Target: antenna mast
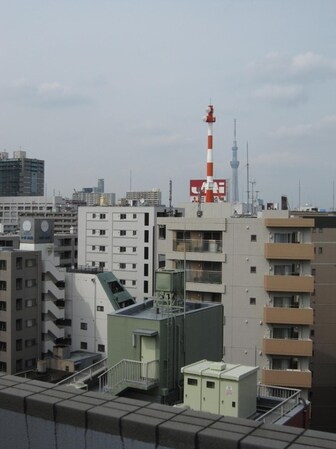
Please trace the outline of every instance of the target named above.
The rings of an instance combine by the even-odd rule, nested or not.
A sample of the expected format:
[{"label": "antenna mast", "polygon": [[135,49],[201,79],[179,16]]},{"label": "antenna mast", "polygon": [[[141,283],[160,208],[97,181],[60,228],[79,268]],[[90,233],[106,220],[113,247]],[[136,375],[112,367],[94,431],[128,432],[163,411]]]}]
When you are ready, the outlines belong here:
[{"label": "antenna mast", "polygon": [[246,164],[247,172],[247,212],[251,211],[250,210],[250,193],[249,186],[250,182],[249,173],[249,165],[248,148],[248,141],[247,143],[246,149],[247,161],[247,166]]}]

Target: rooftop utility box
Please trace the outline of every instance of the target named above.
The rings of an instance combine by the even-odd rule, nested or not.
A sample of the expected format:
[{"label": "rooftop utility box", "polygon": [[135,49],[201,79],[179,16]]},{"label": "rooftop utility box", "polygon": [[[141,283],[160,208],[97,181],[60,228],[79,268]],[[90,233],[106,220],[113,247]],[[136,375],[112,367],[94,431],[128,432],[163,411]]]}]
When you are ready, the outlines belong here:
[{"label": "rooftop utility box", "polygon": [[258,367],[252,367],[230,364],[222,362],[213,362],[206,360],[202,360],[182,368],[181,371],[184,375],[184,405],[190,407],[191,409],[229,416],[247,418],[251,416],[256,412],[257,396],[257,375]]},{"label": "rooftop utility box", "polygon": [[155,288],[156,292],[161,292],[183,293],[184,287],[184,274],[183,270],[169,270],[163,269],[165,270],[157,270],[155,273]]}]

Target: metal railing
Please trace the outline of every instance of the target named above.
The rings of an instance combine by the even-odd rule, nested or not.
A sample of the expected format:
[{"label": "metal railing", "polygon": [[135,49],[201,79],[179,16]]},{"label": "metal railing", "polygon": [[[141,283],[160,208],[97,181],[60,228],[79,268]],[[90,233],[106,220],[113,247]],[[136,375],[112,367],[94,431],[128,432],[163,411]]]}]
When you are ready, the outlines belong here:
[{"label": "metal railing", "polygon": [[258,385],[258,389],[257,392],[258,398],[263,398],[279,400],[283,399],[282,402],[275,406],[270,410],[257,418],[256,417],[256,421],[261,421],[268,424],[274,423],[289,412],[299,404],[300,396],[300,390],[286,388],[273,386],[262,385]]},{"label": "metal railing", "polygon": [[105,358],[88,367],[87,367],[80,371],[76,372],[72,375],[60,381],[55,385],[72,385],[86,382],[87,380],[91,380],[103,372],[107,370],[107,358]]},{"label": "metal railing", "polygon": [[158,381],[158,368],[159,364],[157,359],[149,362],[143,362],[125,359],[123,359],[104,373],[98,377],[99,381],[99,392],[105,392],[115,390],[118,386],[128,384],[134,386],[138,385],[143,387],[147,387],[153,383]]},{"label": "metal railing", "polygon": [[187,252],[203,252],[222,253],[222,240],[215,240],[193,239],[173,239],[173,250],[175,251],[182,252],[186,251]]}]

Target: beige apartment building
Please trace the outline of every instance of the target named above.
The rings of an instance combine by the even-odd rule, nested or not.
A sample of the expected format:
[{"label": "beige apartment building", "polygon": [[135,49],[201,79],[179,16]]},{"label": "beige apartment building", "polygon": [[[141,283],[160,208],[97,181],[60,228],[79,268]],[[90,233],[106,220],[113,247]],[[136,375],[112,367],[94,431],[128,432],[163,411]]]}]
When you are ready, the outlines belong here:
[{"label": "beige apartment building", "polygon": [[220,302],[224,305],[224,338],[223,357],[226,362],[260,367],[260,381],[265,384],[304,389],[307,398],[312,382],[310,363],[313,352],[313,343],[311,337],[311,327],[313,323],[313,311],[310,305],[310,298],[314,288],[314,280],[311,274],[311,263],[314,257],[314,249],[311,239],[311,230],[314,226],[314,219],[294,218],[286,211],[266,210],[255,216],[238,215],[228,203],[202,204],[185,204],[185,217],[170,217],[158,218],[158,261],[165,260],[166,268],[186,269],[186,299]]}]

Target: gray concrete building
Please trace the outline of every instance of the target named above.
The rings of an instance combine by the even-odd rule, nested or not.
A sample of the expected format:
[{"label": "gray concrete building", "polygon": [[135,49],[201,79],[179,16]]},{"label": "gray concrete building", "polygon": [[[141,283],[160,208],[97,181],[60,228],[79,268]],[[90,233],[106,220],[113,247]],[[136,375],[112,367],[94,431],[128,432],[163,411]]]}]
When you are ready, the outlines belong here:
[{"label": "gray concrete building", "polygon": [[40,324],[41,308],[41,257],[39,251],[24,251],[16,249],[0,249],[0,371],[11,374],[27,370],[35,367],[41,352],[41,328]]}]

